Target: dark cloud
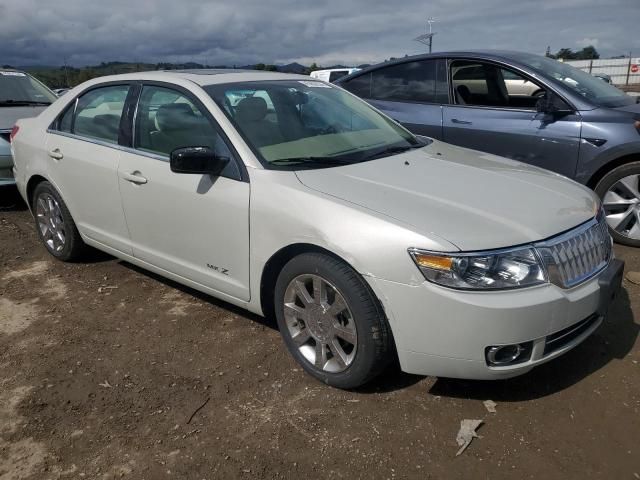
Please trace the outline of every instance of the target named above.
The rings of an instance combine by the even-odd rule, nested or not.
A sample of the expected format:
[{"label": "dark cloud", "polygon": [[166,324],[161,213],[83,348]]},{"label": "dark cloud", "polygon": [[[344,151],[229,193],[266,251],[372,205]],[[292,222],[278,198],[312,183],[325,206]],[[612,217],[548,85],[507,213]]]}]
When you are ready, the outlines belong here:
[{"label": "dark cloud", "polygon": [[400,2],[373,0],[308,1],[294,0],[240,0],[228,1],[190,0],[0,0],[0,64],[28,65],[33,64],[61,64],[65,58],[70,64],[81,65],[113,60],[154,62],[167,61],[194,61],[211,64],[282,63],[293,61],[324,64],[343,63],[357,64],[375,62],[389,57],[422,52],[425,48],[411,39],[425,31],[426,17],[436,17],[434,47],[438,50],[452,49],[505,48],[543,53],[549,44],[554,52],[562,47],[577,48],[593,43],[603,55],[616,55],[633,51],[640,56],[640,37],[636,35],[640,9],[639,0],[545,0],[516,2],[512,0],[436,0],[428,3],[415,0]]}]

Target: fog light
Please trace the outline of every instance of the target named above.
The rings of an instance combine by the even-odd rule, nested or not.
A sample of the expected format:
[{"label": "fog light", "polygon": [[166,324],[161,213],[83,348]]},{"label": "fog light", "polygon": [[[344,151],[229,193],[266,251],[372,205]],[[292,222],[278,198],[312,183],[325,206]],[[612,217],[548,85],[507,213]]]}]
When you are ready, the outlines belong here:
[{"label": "fog light", "polygon": [[504,345],[487,347],[485,351],[487,364],[490,366],[506,366],[524,362],[530,359],[531,353],[532,342],[525,342],[527,343],[518,344]]}]

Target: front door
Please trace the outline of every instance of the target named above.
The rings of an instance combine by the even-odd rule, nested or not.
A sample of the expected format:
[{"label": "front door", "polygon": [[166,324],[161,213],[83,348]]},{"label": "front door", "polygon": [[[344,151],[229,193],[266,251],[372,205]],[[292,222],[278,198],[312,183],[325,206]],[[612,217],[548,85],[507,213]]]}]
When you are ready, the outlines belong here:
[{"label": "front door", "polygon": [[450,66],[450,75],[453,93],[453,104],[445,106],[443,112],[443,140],[449,143],[506,157],[558,172],[569,177],[574,177],[577,164],[580,142],[581,116],[577,113],[554,115],[536,112],[536,102],[545,91],[533,81],[515,72],[494,64],[475,61],[453,61]]},{"label": "front door", "polygon": [[[249,301],[249,182],[242,180],[237,159],[218,127],[200,103],[187,92],[154,85],[145,85],[140,95],[135,122],[134,150],[122,153],[118,173],[124,210],[135,257],[157,267],[234,298]],[[221,176],[173,173],[170,169],[169,156],[174,149],[189,146],[208,146],[221,156],[230,157],[231,161]]]}]

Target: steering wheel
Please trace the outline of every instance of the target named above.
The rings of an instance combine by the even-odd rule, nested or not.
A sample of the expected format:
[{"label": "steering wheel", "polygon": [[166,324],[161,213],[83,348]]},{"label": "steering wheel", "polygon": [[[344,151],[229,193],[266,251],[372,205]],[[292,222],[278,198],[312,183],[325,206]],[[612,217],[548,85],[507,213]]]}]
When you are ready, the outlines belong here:
[{"label": "steering wheel", "polygon": [[321,136],[322,135],[339,133],[339,128],[337,124],[331,124],[326,127],[320,131]]}]

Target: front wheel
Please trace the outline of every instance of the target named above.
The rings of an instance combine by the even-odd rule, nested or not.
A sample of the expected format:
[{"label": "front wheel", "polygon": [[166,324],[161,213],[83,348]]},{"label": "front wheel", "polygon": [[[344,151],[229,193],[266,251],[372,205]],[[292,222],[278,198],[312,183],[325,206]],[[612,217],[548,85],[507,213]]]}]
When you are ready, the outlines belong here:
[{"label": "front wheel", "polygon": [[309,374],[327,384],[340,388],[350,389],[360,386],[379,374],[392,358],[392,342],[390,330],[383,312],[371,289],[357,272],[343,262],[330,256],[318,253],[300,254],[288,262],[279,275],[274,292],[277,322],[285,343],[291,354]]},{"label": "front wheel", "polygon": [[602,200],[610,233],[617,243],[636,247],[640,247],[640,161],[621,165],[608,173],[596,184],[595,191]]}]

